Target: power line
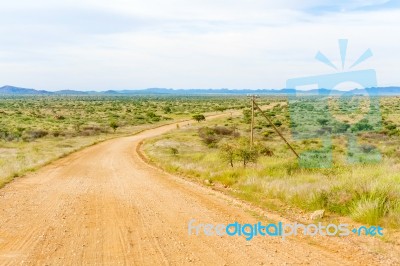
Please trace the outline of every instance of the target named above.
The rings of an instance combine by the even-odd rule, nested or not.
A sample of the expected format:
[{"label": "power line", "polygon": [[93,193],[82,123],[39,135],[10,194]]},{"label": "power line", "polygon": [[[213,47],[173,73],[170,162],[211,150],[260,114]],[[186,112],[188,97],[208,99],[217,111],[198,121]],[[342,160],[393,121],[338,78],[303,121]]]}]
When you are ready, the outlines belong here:
[{"label": "power line", "polygon": [[301,158],[300,157],[298,154],[290,144],[281,133],[271,120],[256,103],[255,100],[256,97],[254,95],[250,98],[252,99],[252,116],[251,135],[251,145],[253,145],[253,134],[254,110],[254,105],[268,121],[273,128],[284,141],[291,150],[296,156],[297,158]]}]

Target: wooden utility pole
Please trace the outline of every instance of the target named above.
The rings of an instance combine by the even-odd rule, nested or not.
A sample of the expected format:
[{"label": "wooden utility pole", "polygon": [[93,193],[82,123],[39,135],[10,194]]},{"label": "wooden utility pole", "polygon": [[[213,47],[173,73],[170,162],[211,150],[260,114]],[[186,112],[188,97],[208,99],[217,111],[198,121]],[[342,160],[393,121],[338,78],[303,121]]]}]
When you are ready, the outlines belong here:
[{"label": "wooden utility pole", "polygon": [[250,143],[250,147],[253,147],[254,137],[254,107],[255,97],[253,94],[251,98],[252,100],[252,109],[251,116],[252,114],[251,119],[251,132]]},{"label": "wooden utility pole", "polygon": [[251,125],[250,142],[250,147],[253,147],[254,139],[254,119],[255,103],[255,99],[258,97],[255,95],[251,95],[247,96],[250,97],[252,105],[251,110]]}]

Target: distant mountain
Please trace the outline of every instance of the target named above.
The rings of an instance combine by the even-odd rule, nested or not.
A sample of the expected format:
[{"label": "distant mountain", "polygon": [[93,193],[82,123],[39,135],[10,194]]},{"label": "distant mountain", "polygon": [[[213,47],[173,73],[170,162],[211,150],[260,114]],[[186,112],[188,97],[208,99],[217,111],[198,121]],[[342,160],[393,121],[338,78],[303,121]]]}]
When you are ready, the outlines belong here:
[{"label": "distant mountain", "polygon": [[[140,95],[244,95],[248,94],[271,95],[285,95],[297,93],[303,95],[338,95],[342,94],[342,91],[336,90],[317,89],[305,91],[299,90],[297,92],[293,89],[261,89],[257,90],[245,89],[233,90],[224,88],[220,89],[179,89],[157,88],[152,88],[137,90],[122,90],[92,91],[63,90],[51,92],[51,91],[21,88],[10,86],[0,87],[0,95],[57,95],[74,95],[78,96],[91,95],[97,95],[99,96],[104,95],[117,96]],[[379,95],[388,96],[400,95],[400,87],[378,87]],[[350,92],[357,94],[362,94],[366,91],[359,89],[355,89]]]},{"label": "distant mountain", "polygon": [[54,92],[51,94],[64,95],[88,95],[92,92],[83,91],[67,90],[62,90]]},{"label": "distant mountain", "polygon": [[0,95],[42,95],[51,94],[53,93],[43,90],[39,90],[22,88],[10,86],[7,85],[0,88]]}]

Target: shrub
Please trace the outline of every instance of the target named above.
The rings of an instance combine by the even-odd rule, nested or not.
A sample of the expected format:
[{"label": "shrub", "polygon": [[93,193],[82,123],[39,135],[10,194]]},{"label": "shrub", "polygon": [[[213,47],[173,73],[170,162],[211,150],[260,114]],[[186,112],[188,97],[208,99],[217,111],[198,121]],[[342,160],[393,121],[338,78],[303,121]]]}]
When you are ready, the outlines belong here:
[{"label": "shrub", "polygon": [[393,124],[390,124],[385,127],[389,130],[394,130],[398,127],[397,126]]},{"label": "shrub", "polygon": [[367,119],[362,119],[351,128],[352,133],[353,132],[364,131],[368,131],[373,130],[373,126],[371,125]]},{"label": "shrub", "polygon": [[362,144],[364,145],[360,145],[360,149],[365,153],[369,153],[376,149],[374,146],[366,144]]},{"label": "shrub", "polygon": [[259,147],[258,150],[258,151],[260,154],[261,155],[270,157],[274,155],[273,151],[270,148],[262,146],[263,147]]},{"label": "shrub", "polygon": [[57,120],[65,120],[65,117],[62,115],[56,115],[53,117]]},{"label": "shrub", "polygon": [[197,115],[193,115],[192,118],[198,122],[206,120],[204,115],[200,114],[195,114]]},{"label": "shrub", "polygon": [[113,130],[114,132],[115,134],[115,132],[119,126],[117,122],[115,121],[111,121],[109,125]]},{"label": "shrub", "polygon": [[279,120],[278,119],[275,123],[274,121],[274,125],[278,127],[282,126],[283,123]]},{"label": "shrub", "polygon": [[210,128],[206,127],[203,127],[198,130],[198,132],[199,136],[205,144],[206,144],[212,147],[220,140],[220,136],[216,135],[214,130]]},{"label": "shrub", "polygon": [[177,148],[173,147],[170,147],[169,149],[171,154],[175,155],[174,156],[178,155],[179,152]]},{"label": "shrub", "polygon": [[44,137],[48,135],[48,132],[44,130],[30,130],[32,131],[27,131],[23,137],[22,137],[24,141],[30,141]]},{"label": "shrub", "polygon": [[217,127],[213,127],[215,128],[213,129],[216,134],[221,135],[232,135],[233,131],[233,130],[226,127],[219,126],[215,126]]},{"label": "shrub", "polygon": [[320,125],[325,126],[328,124],[329,120],[325,118],[321,118],[317,119],[317,121]]},{"label": "shrub", "polygon": [[244,109],[243,112],[243,122],[247,124],[250,124],[251,120],[251,110],[247,109]]},{"label": "shrub", "polygon": [[81,132],[80,135],[84,136],[88,136],[97,135],[101,133],[107,133],[107,129],[105,128],[93,125],[91,126],[87,126],[83,127]]},{"label": "shrub", "polygon": [[35,131],[30,131],[29,133],[31,136],[32,137],[36,139],[37,138],[41,138],[46,136],[47,134],[48,136],[48,132],[44,130],[33,130]]},{"label": "shrub", "polygon": [[264,138],[265,139],[269,139],[269,138],[273,133],[274,135],[274,131],[272,130],[265,130],[267,131],[263,131],[262,134]]},{"label": "shrub", "polygon": [[214,108],[216,109],[214,110],[222,112],[228,109],[225,107],[218,106]]},{"label": "shrub", "polygon": [[350,127],[350,125],[345,123],[335,123],[333,129],[333,133],[343,133],[347,131]]},{"label": "shrub", "polygon": [[246,167],[248,163],[256,163],[258,159],[259,155],[258,150],[255,148],[253,148],[251,147],[247,138],[241,138],[238,143],[237,154],[238,158],[242,161],[244,169]]},{"label": "shrub", "polygon": [[165,114],[170,113],[172,112],[172,110],[170,106],[165,106],[163,109],[164,113],[167,113]]},{"label": "shrub", "polygon": [[153,118],[157,116],[154,112],[147,112],[147,114],[146,114],[149,118]]}]

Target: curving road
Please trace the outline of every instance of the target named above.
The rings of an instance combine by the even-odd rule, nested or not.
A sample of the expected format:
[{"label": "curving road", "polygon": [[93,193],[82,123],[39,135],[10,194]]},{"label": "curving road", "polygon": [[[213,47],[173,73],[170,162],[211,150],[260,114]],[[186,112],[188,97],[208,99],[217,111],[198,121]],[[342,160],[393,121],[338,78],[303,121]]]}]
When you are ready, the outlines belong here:
[{"label": "curving road", "polygon": [[85,149],[53,163],[28,176],[16,180],[0,190],[0,265],[164,265],[198,264],[205,265],[240,265],[285,264],[355,265],[376,264],[376,260],[353,245],[334,241],[319,245],[309,239],[295,238],[284,241],[277,238],[256,238],[248,242],[242,237],[221,237],[189,236],[187,228],[189,220],[193,218],[199,222],[216,223],[228,223],[236,221],[249,223],[257,221],[245,208],[234,200],[223,194],[168,174],[146,163],[137,152],[138,146],[142,140],[167,132],[177,126],[173,124],[145,131],[137,135],[110,140]]}]

